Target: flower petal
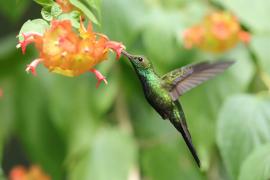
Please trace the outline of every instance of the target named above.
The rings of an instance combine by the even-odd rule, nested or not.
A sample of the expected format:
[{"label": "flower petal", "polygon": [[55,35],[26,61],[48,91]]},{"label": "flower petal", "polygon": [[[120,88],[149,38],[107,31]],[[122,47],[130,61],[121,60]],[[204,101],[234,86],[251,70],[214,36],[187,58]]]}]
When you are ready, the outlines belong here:
[{"label": "flower petal", "polygon": [[27,33],[22,33],[23,39],[23,40],[18,42],[20,43],[16,45],[16,48],[20,48],[22,49],[22,53],[25,54],[26,49],[27,45],[33,42],[35,42],[35,38],[43,36],[41,34],[34,32],[29,32]]},{"label": "flower petal", "polygon": [[119,59],[121,55],[122,50],[126,49],[124,45],[122,43],[114,41],[109,41],[106,43],[106,47],[111,49],[116,52],[116,58]]},{"label": "flower petal", "polygon": [[251,36],[249,32],[244,31],[240,31],[239,33],[239,37],[242,42],[246,43],[246,44],[250,42],[251,38]]},{"label": "flower petal", "polygon": [[109,84],[108,83],[106,79],[99,71],[95,69],[91,69],[90,72],[94,73],[98,81],[96,85],[96,88],[98,88],[101,82],[104,81],[105,84]]},{"label": "flower petal", "polygon": [[35,77],[37,75],[36,70],[36,69],[38,65],[38,64],[42,62],[42,59],[36,59],[33,61],[28,65],[27,64],[26,72],[30,73],[28,72],[31,72]]}]

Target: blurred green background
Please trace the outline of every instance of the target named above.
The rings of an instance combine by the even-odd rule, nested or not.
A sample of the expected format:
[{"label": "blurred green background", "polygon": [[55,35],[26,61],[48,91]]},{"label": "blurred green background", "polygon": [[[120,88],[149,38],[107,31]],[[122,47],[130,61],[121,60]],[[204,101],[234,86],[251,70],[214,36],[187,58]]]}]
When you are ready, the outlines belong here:
[{"label": "blurred green background", "polygon": [[[89,180],[205,180],[270,180],[270,101],[269,96],[270,78],[270,25],[269,20],[270,0],[249,1],[241,0],[214,0],[100,0],[100,20],[101,26],[96,28],[114,40],[123,42],[130,53],[143,54],[152,61],[158,73],[162,74],[184,65],[204,60],[227,59],[234,59],[237,63],[223,74],[180,97],[194,142],[202,162],[202,169],[197,167],[179,133],[167,122],[162,120],[156,112],[149,106],[144,98],[140,83],[128,61],[123,58],[115,62],[113,54],[111,59],[99,65],[99,69],[105,74],[109,82],[106,87],[103,83],[97,90],[95,86],[96,80],[91,73],[74,78],[69,78],[48,72],[43,66],[39,66],[37,78],[24,72],[25,66],[37,56],[34,46],[29,46],[26,55],[22,55],[21,51],[15,48],[17,41],[16,36],[25,20],[40,18],[40,6],[29,0],[0,0],[0,87],[3,91],[3,95],[0,99],[0,152],[1,166],[0,173],[4,178],[14,166],[38,164],[52,179]],[[251,32],[251,42],[246,46],[241,44],[227,52],[219,54],[206,53],[197,49],[187,50],[183,47],[182,32],[199,21],[213,8],[223,8],[232,12],[237,16],[244,27]]]}]

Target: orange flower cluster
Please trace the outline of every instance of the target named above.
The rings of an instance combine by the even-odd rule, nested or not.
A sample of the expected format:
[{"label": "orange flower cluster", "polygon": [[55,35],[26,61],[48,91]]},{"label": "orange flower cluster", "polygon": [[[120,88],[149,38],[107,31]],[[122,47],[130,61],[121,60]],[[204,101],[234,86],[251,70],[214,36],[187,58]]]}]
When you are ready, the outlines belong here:
[{"label": "orange flower cluster", "polygon": [[11,171],[9,175],[9,180],[50,180],[51,178],[46,174],[45,174],[39,166],[32,166],[28,169],[22,166],[15,166]]},{"label": "orange flower cluster", "polygon": [[187,49],[191,48],[195,46],[201,49],[212,52],[223,52],[233,47],[240,41],[247,43],[250,41],[250,34],[247,32],[242,30],[239,23],[238,19],[231,13],[227,12],[215,12],[205,17],[203,21],[199,24],[186,30],[184,33],[184,44]]},{"label": "orange flower cluster", "polygon": [[103,81],[107,84],[105,77],[99,72],[95,69],[92,68],[106,59],[107,59],[109,50],[112,49],[117,53],[117,58],[119,58],[121,54],[121,51],[125,48],[122,44],[117,42],[111,41],[104,35],[93,32],[91,22],[86,30],[81,20],[81,26],[77,32],[72,27],[70,20],[65,20],[59,21],[53,20],[50,27],[44,34],[32,33],[27,33],[23,34],[24,40],[20,42],[17,47],[21,47],[24,54],[26,47],[29,43],[35,43],[36,48],[39,52],[39,58],[35,60],[27,67],[26,71],[36,75],[36,68],[38,64],[42,62],[49,71],[61,74],[70,77],[77,76],[83,73],[88,72],[93,72],[96,76],[98,80],[97,86],[99,86],[100,82]]},{"label": "orange flower cluster", "polygon": [[1,87],[0,90],[0,99],[3,95],[3,91]]}]

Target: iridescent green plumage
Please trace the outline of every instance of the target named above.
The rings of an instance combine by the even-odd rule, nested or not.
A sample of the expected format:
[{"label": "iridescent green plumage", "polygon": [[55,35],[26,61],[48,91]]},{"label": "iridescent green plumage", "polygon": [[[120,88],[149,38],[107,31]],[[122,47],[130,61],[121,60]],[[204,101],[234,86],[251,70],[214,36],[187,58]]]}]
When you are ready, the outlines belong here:
[{"label": "iridescent green plumage", "polygon": [[131,55],[124,51],[121,53],[129,58],[142,84],[145,96],[150,105],[158,112],[163,119],[168,119],[174,126],[182,135],[187,145],[199,167],[200,165],[200,161],[198,157],[197,153],[192,143],[191,137],[187,126],[184,113],[178,98],[180,96],[189,90],[193,88],[207,80],[222,72],[227,68],[234,62],[230,61],[221,61],[214,63],[201,63],[193,65],[186,66],[172,71],[165,75],[161,77],[155,73],[155,72],[150,61],[145,58],[141,56],[135,56]]}]

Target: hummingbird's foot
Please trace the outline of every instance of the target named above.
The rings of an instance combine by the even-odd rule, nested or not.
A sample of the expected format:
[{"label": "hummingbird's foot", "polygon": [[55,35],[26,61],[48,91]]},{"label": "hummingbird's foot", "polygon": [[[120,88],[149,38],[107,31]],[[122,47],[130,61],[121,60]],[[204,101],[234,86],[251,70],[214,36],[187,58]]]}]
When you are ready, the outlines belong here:
[{"label": "hummingbird's foot", "polygon": [[96,77],[97,81],[96,88],[98,88],[101,82],[104,81],[105,84],[109,84],[108,83],[106,79],[99,71],[95,69],[91,69],[90,72],[94,73]]},{"label": "hummingbird's foot", "polygon": [[28,66],[27,64],[26,72],[29,73],[30,71],[32,75],[36,76],[37,75],[36,71],[36,67],[37,69],[38,64],[42,62],[42,59],[37,59],[33,60]]}]

